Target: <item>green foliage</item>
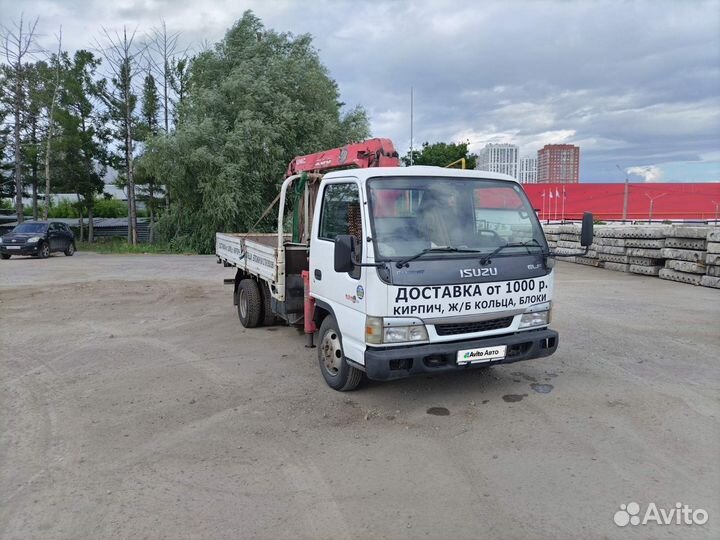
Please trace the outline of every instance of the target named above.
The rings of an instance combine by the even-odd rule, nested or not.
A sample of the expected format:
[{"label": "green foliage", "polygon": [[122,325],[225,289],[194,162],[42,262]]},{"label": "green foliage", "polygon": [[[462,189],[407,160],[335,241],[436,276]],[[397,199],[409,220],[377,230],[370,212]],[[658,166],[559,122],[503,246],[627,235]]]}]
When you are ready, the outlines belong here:
[{"label": "green foliage", "polygon": [[102,178],[106,156],[104,145],[107,141],[102,119],[97,113],[95,103],[99,98],[103,81],[95,82],[95,74],[100,61],[90,51],[78,50],[71,60],[68,56],[63,59],[62,84],[55,116],[59,128],[52,155],[52,170],[53,189],[57,192],[73,193],[81,196],[83,206],[92,207],[97,195],[102,193],[104,185]]},{"label": "green foliage", "polygon": [[[425,141],[422,146],[421,150],[414,150],[412,154],[414,165],[425,165],[445,167],[463,158],[466,159],[465,169],[474,169],[477,162],[477,155],[468,153],[468,143],[448,143],[440,142],[431,144]],[[405,165],[410,165],[410,152],[401,159]],[[459,168],[457,164],[453,166]]]},{"label": "green foliage", "polygon": [[368,137],[368,122],[364,111],[357,107],[341,117],[338,87],[321,63],[308,35],[294,36],[268,31],[252,13],[246,12],[215,47],[198,55],[191,64],[188,86],[176,132],[170,136],[162,134],[148,140],[143,161],[148,173],[166,179],[172,205],[160,220],[158,231],[171,244],[207,253],[212,251],[215,231],[247,231],[277,194],[279,182],[288,163],[294,156],[333,147]]},{"label": "green foliage", "polygon": [[75,244],[79,251],[90,251],[102,254],[175,254],[188,253],[181,250],[178,250],[166,244],[139,244],[135,246],[127,243],[126,239],[118,238],[98,238],[95,243],[79,242]]},{"label": "green foliage", "polygon": [[[93,213],[94,217],[103,218],[118,218],[127,216],[128,211],[126,202],[114,199],[106,199],[101,197],[95,199],[93,203]],[[74,202],[67,199],[61,199],[58,203],[51,206],[49,212],[49,218],[78,218],[80,215],[80,206],[77,201]],[[88,214],[84,203],[82,204],[83,217],[87,218]]]},{"label": "green foliage", "polygon": [[127,217],[128,211],[127,202],[114,199],[97,198],[94,203],[94,216],[101,218],[114,218]]},{"label": "green foliage", "polygon": [[63,199],[56,204],[51,206],[48,213],[49,218],[77,218],[80,214],[78,210],[77,202],[73,202],[67,199]]}]

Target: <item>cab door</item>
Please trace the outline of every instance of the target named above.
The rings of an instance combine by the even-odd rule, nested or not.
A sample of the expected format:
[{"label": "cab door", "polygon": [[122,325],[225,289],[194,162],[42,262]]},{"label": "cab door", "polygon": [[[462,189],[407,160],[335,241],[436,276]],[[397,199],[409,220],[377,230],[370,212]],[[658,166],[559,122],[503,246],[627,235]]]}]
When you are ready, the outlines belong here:
[{"label": "cab door", "polygon": [[334,312],[342,337],[344,351],[346,356],[357,363],[364,364],[365,300],[366,270],[358,266],[351,272],[334,272],[334,240],[339,235],[351,235],[355,237],[357,249],[356,260],[362,260],[362,248],[367,229],[363,209],[358,181],[349,177],[330,181],[322,185],[321,192],[320,211],[316,213],[313,238],[310,250],[310,267],[311,293],[317,300],[325,303]]}]

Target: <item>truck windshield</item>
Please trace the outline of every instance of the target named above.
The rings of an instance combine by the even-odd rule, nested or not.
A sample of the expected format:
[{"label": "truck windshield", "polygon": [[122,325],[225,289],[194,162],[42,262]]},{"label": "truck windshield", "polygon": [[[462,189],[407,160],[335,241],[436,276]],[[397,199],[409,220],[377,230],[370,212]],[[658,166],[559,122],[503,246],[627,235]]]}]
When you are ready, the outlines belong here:
[{"label": "truck windshield", "polygon": [[[528,252],[528,246],[536,246],[535,250],[548,248],[543,233],[533,210],[520,185],[506,181],[444,177],[384,177],[368,180],[368,189],[376,259],[404,259],[429,249],[426,259],[440,256],[467,257],[468,251],[489,254],[504,246],[496,256],[505,256]],[[455,248],[456,249],[434,252],[433,248]]]}]

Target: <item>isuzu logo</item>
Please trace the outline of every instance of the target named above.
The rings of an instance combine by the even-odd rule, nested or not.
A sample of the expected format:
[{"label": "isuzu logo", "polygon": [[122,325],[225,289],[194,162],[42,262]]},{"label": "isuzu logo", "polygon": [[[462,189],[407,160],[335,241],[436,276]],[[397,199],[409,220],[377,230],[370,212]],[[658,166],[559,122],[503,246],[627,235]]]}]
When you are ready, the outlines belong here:
[{"label": "isuzu logo", "polygon": [[491,267],[486,267],[482,268],[472,268],[460,269],[460,278],[483,277],[496,276],[498,272],[497,268]]}]

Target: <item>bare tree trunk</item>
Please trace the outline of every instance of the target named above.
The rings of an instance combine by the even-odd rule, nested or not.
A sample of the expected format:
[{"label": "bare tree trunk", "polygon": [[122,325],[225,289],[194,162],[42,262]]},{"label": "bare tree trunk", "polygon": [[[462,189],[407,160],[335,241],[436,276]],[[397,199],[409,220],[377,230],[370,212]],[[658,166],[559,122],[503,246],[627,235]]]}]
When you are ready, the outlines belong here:
[{"label": "bare tree trunk", "polygon": [[[52,119],[50,123],[47,136],[47,140],[45,158],[45,197],[43,213],[43,219],[46,220],[48,219],[50,204],[50,163],[51,140],[52,136]],[[51,107],[50,117],[52,118],[53,110],[54,107]]]},{"label": "bare tree trunk", "polygon": [[15,79],[13,102],[14,124],[13,132],[14,136],[14,178],[16,191],[15,204],[18,223],[24,222],[22,195],[22,164],[20,132],[21,128],[21,115],[23,103],[23,66],[27,55],[34,53],[31,49],[38,20],[37,18],[31,23],[25,25],[22,14],[18,23],[14,23],[13,28],[0,24],[0,50],[4,55],[14,75]]},{"label": "bare tree trunk", "polygon": [[78,199],[79,220],[80,242],[83,242],[84,238],[84,232],[83,207],[81,198],[80,194],[76,194]]},{"label": "bare tree trunk", "polygon": [[129,103],[126,103],[126,115],[125,120],[127,128],[126,133],[126,169],[128,186],[129,226],[130,242],[133,246],[137,245],[137,219],[135,193],[135,188],[133,176],[133,155],[132,136],[131,132],[132,126],[132,121]]},{"label": "bare tree trunk", "polygon": [[154,225],[155,221],[154,206],[154,183],[151,179],[148,184],[148,199],[149,220],[150,224],[149,235],[149,243],[153,244],[154,240]]},{"label": "bare tree trunk", "polygon": [[32,203],[33,219],[37,221],[38,219],[38,184],[37,179],[36,172],[33,173],[32,188]]},{"label": "bare tree trunk", "polygon": [[15,168],[14,172],[16,193],[16,199],[15,204],[18,224],[24,221],[22,196],[21,165],[21,149],[20,132],[21,112],[22,102],[20,73],[22,68],[18,66],[16,73],[15,97],[14,104],[14,150]]},{"label": "bare tree trunk", "polygon": [[94,225],[93,218],[94,220],[93,211],[93,204],[88,206],[88,242],[93,244],[94,240]]},{"label": "bare tree trunk", "polygon": [[57,88],[57,83],[54,92],[49,113],[47,138],[44,164],[45,168],[45,201],[43,215],[45,220],[47,220],[50,206],[50,192],[51,184],[50,169],[51,145],[54,123],[53,120]]}]

